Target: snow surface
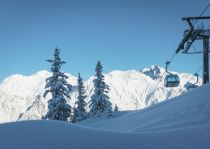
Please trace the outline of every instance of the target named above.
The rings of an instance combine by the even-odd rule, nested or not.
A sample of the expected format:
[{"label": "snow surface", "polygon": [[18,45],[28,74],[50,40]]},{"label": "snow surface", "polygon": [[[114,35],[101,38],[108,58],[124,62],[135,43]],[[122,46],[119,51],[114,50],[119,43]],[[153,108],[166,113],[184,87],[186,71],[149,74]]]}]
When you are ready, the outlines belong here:
[{"label": "snow surface", "polygon": [[26,121],[10,123],[0,124],[0,148],[5,149],[63,149],[67,149],[71,148],[76,149],[88,148],[99,149],[153,149],[157,148],[162,149],[210,149],[210,93],[209,95],[210,85],[205,85],[185,94],[170,100],[165,101],[145,109],[131,112],[117,112],[115,117],[109,119],[105,118],[94,118],[84,121],[80,125],[76,125],[55,121]]},{"label": "snow surface", "polygon": [[[164,78],[160,83],[158,87],[155,92],[153,92],[156,85],[166,69],[160,67],[156,65],[152,65],[151,68],[145,68],[139,71],[135,70],[121,71],[115,70],[105,75],[105,81],[110,87],[109,97],[113,105],[117,105],[120,111],[127,110],[133,110],[142,109],[151,105],[159,102],[176,96],[181,94],[180,90],[183,88],[186,83],[193,75],[184,73],[178,74],[181,79],[180,86],[175,88],[164,88]],[[51,98],[48,96],[46,100],[43,97],[45,81],[51,74],[50,72],[44,70],[30,76],[17,75],[13,75],[9,77],[2,81],[0,85],[0,122],[8,122],[20,120],[26,120],[39,119],[46,114],[47,110],[47,101]],[[73,107],[78,94],[76,90],[77,78],[69,74],[68,75],[69,77],[68,82],[73,85],[73,90],[70,95],[71,99],[67,101],[71,104],[72,108]],[[84,83],[87,94],[87,102],[89,101],[91,96],[93,93],[93,81],[94,77],[91,77],[86,81]],[[191,84],[196,81],[196,76],[191,80]],[[201,83],[201,79],[198,84],[199,86]]]}]

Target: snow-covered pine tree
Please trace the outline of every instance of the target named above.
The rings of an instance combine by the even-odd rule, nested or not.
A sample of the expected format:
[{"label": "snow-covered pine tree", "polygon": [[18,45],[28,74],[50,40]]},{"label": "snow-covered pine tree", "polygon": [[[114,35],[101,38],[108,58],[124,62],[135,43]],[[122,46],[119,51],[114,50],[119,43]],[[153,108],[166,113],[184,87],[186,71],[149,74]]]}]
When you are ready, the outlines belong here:
[{"label": "snow-covered pine tree", "polygon": [[44,119],[55,120],[68,121],[69,116],[70,118],[71,111],[71,107],[67,102],[65,98],[66,97],[70,98],[69,93],[71,90],[71,85],[67,83],[66,79],[69,77],[62,72],[60,72],[60,69],[62,65],[66,63],[67,62],[61,61],[61,60],[59,56],[60,52],[60,49],[56,48],[55,51],[54,56],[54,60],[47,60],[50,64],[51,62],[51,70],[53,74],[52,76],[46,79],[46,84],[45,88],[46,90],[43,96],[44,96],[44,99],[48,93],[51,93],[52,97],[48,102],[48,111],[46,115],[45,114]]},{"label": "snow-covered pine tree", "polygon": [[114,111],[117,112],[118,111],[118,107],[115,103]]},{"label": "snow-covered pine tree", "polygon": [[84,99],[86,98],[85,93],[85,89],[84,85],[83,80],[80,75],[80,72],[78,75],[78,81],[77,79],[78,85],[78,95],[77,100],[75,104],[76,105],[74,109],[74,113],[72,121],[74,123],[84,120],[87,118],[87,112],[85,108],[86,104],[85,100]]},{"label": "snow-covered pine tree", "polygon": [[95,70],[96,74],[95,75],[96,78],[93,80],[94,86],[94,93],[91,97],[90,106],[89,104],[90,110],[90,115],[96,116],[100,116],[101,114],[106,112],[110,117],[112,114],[112,105],[110,101],[109,100],[109,96],[107,94],[109,91],[109,87],[104,81],[104,75],[102,73],[103,66],[102,66],[100,61],[98,61]]}]

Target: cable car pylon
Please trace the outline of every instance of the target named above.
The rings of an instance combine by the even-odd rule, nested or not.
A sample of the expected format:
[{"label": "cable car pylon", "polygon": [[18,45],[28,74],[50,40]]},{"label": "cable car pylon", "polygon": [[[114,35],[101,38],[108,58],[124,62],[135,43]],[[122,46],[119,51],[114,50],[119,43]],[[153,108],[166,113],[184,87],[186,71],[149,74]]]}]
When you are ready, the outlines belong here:
[{"label": "cable car pylon", "polygon": [[[210,20],[210,16],[202,16],[205,11],[206,11],[209,6],[210,8],[210,3],[206,8],[201,14],[200,16],[196,17],[188,17],[182,18],[182,20],[187,22],[190,28],[190,29],[184,31],[184,36],[178,47],[176,51],[176,53],[180,53],[178,52],[182,51],[182,53],[191,54],[203,53],[203,84],[209,83],[209,45],[210,29],[204,29],[204,25],[202,25],[202,28],[199,28],[195,29],[194,26],[197,21],[202,20]],[[203,40],[203,51],[201,52],[190,52],[190,48],[196,40]]]}]

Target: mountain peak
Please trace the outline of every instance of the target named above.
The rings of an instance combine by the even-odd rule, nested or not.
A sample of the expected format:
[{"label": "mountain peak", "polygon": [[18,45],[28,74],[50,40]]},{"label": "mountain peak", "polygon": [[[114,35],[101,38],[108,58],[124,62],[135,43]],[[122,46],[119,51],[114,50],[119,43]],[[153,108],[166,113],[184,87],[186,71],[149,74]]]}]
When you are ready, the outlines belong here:
[{"label": "mountain peak", "polygon": [[155,64],[153,66],[152,64],[150,68],[153,70],[159,69],[163,69],[163,68]]},{"label": "mountain peak", "polygon": [[145,68],[140,71],[154,80],[157,79],[164,73],[165,69],[155,64],[156,65],[151,65],[151,67],[149,68]]}]

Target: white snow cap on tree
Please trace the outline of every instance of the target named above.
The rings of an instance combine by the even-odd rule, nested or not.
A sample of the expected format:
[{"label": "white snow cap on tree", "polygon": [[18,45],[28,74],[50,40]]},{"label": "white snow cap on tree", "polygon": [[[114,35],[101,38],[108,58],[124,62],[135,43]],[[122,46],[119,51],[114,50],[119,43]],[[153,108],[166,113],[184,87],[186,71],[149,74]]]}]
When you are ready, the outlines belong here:
[{"label": "white snow cap on tree", "polygon": [[47,94],[50,93],[52,94],[52,98],[48,101],[48,111],[44,118],[44,119],[55,120],[68,121],[69,116],[70,118],[71,110],[71,106],[68,104],[67,103],[65,97],[70,98],[69,94],[71,90],[71,88],[72,86],[65,80],[69,77],[62,72],[60,72],[61,65],[67,63],[63,61],[62,62],[59,56],[60,52],[60,49],[56,48],[55,51],[54,56],[54,60],[46,60],[51,63],[51,70],[53,74],[54,75],[46,79],[46,84],[45,88],[46,90],[43,96],[46,97]]},{"label": "white snow cap on tree", "polygon": [[96,78],[93,80],[94,86],[94,93],[91,97],[91,102],[89,106],[90,108],[90,115],[94,115],[99,116],[103,113],[108,113],[108,116],[111,116],[112,114],[112,105],[110,101],[109,100],[109,96],[107,94],[109,91],[109,87],[104,81],[104,75],[102,73],[103,66],[102,66],[100,61],[98,61],[95,70],[96,74],[95,75]]}]

